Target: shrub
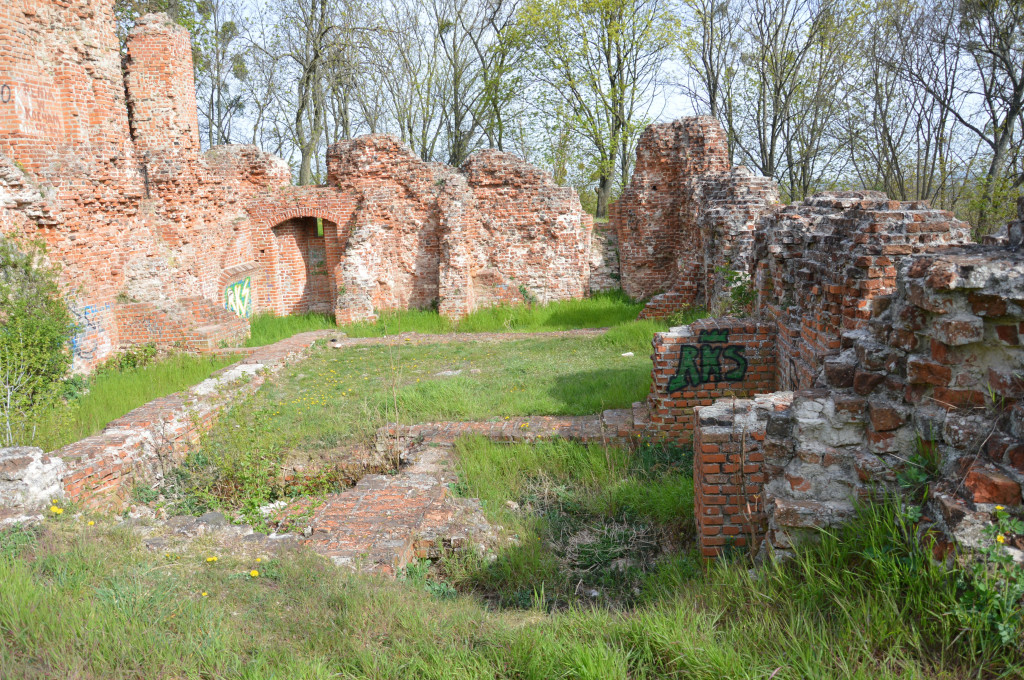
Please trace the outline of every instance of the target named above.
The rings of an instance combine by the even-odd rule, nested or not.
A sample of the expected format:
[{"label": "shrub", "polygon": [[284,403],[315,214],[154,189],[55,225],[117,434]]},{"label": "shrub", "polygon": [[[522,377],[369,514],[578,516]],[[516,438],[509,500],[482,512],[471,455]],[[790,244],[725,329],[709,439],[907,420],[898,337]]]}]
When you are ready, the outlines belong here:
[{"label": "shrub", "polygon": [[18,244],[9,239],[0,237],[0,445],[11,446],[31,441],[33,424],[37,416],[59,399],[62,379],[68,374],[72,360],[69,345],[75,326],[70,310],[60,295],[57,283],[57,270],[45,264],[45,248],[41,243]]}]

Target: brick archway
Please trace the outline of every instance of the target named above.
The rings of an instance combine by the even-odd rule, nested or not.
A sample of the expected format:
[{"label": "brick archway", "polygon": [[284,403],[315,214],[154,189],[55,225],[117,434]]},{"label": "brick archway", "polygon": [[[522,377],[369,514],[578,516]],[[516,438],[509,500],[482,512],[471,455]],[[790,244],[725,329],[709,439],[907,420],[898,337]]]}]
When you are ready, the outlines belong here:
[{"label": "brick archway", "polygon": [[[320,309],[328,300],[333,301],[348,238],[350,221],[356,205],[355,196],[329,187],[284,187],[255,195],[245,206],[253,224],[253,242],[256,260],[263,272],[264,284],[258,289],[259,307],[282,315],[309,309],[333,312],[333,309]],[[322,243],[315,243],[310,239],[311,218],[319,218],[323,225]]]}]

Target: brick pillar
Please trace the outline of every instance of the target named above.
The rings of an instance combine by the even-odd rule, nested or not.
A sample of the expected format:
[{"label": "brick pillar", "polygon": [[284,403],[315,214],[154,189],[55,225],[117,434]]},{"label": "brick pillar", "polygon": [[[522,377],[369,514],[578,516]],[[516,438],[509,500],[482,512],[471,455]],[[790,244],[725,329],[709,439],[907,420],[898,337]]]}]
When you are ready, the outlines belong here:
[{"label": "brick pillar", "polygon": [[763,443],[769,414],[788,407],[792,398],[792,393],[781,392],[749,399],[720,399],[710,406],[697,407],[697,426],[694,432],[694,461],[695,517],[699,546],[704,557],[714,558],[734,548],[755,553],[764,537],[766,526],[762,493],[765,480]]},{"label": "brick pillar", "polygon": [[684,444],[691,443],[694,427],[694,408],[701,406],[709,406],[717,399],[728,397],[746,398],[756,394],[772,392],[776,389],[775,325],[758,323],[752,320],[725,317],[716,319],[703,319],[689,326],[676,327],[665,333],[656,333],[653,342],[652,384],[648,402],[651,412],[651,429],[665,438]]},{"label": "brick pillar", "polygon": [[200,149],[200,143],[190,35],[186,29],[176,24],[165,14],[145,14],[131,31],[128,41],[128,55],[125,62],[130,125],[137,150],[142,158],[157,152],[198,156]]}]

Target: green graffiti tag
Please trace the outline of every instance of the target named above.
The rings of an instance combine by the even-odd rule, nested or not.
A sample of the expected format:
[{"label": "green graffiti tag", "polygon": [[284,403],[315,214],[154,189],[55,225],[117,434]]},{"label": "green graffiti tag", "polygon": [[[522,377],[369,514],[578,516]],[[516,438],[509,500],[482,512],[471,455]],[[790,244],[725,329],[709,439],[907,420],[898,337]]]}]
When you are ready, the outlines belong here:
[{"label": "green graffiti tag", "polygon": [[247,277],[225,287],[225,308],[238,316],[246,318],[250,317],[252,313],[251,282],[251,277]]},{"label": "green graffiti tag", "polygon": [[748,366],[744,353],[745,346],[728,344],[729,329],[703,330],[698,337],[698,345],[681,345],[678,372],[669,380],[668,389],[669,393],[676,392],[688,387],[692,387],[715,382],[736,382],[744,379]]}]

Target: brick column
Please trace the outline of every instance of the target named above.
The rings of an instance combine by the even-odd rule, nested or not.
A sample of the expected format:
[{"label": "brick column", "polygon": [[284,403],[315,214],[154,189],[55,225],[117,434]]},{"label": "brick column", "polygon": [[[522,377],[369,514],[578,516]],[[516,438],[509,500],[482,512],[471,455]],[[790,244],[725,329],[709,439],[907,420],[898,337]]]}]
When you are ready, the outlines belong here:
[{"label": "brick column", "polygon": [[698,425],[694,432],[694,453],[695,518],[699,545],[704,558],[716,557],[734,548],[756,552],[764,536],[766,527],[762,492],[765,481],[763,444],[769,414],[788,407],[792,397],[792,393],[781,392],[748,399],[720,399],[710,406],[696,408]]}]

